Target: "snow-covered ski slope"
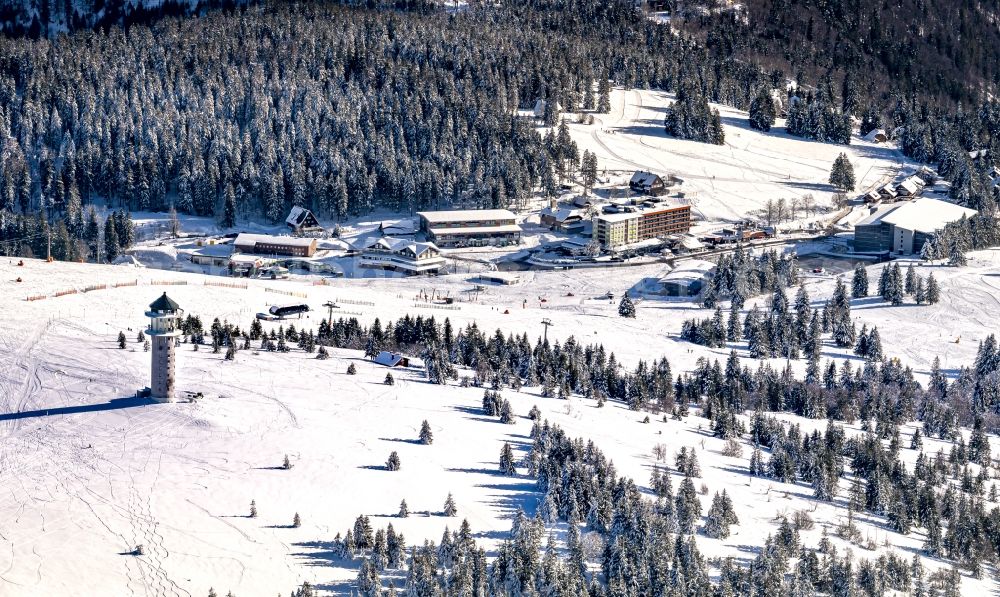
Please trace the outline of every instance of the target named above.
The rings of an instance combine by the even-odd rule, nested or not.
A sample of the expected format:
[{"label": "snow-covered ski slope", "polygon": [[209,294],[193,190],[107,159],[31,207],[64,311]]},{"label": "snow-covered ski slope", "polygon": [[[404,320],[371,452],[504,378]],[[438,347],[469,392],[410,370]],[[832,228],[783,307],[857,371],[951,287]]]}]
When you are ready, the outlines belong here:
[{"label": "snow-covered ski slope", "polygon": [[[656,444],[665,444],[669,460],[682,445],[697,448],[709,495],[701,498],[706,511],[713,492],[728,489],[742,523],[726,541],[698,538],[705,554],[750,559],[781,514],[814,507],[811,488],[746,477],[750,446],[745,443],[742,460],[721,456],[722,442],[705,434],[703,418],[642,424],[643,414],[578,398],[567,401],[538,397],[538,388],[504,392],[519,418],[510,427],[480,413],[482,390],[428,385],[418,371],[395,370],[396,385],[383,386],[386,371],[352,351],[336,351],[324,362],[295,349],[289,354],[239,352],[235,361],[182,344],[177,355],[179,388],[205,394],[197,403],[141,404],[128,399],[147,382],[149,356],[134,340],[147,305],[165,290],[189,313],[246,324],[268,303],[303,300],[264,290],[268,288],[304,293],[315,310],[332,298],[364,322],[393,320],[406,313],[450,317],[457,326],[474,321],[482,328],[541,335],[540,319],[551,318],[550,341],[574,335],[583,342],[603,342],[626,365],[667,354],[676,370],[691,368],[698,357],[725,358],[727,350],[710,350],[673,340],[683,318],[708,314],[687,304],[640,299],[636,320],[617,318],[617,304],[591,299],[610,290],[617,294],[663,272],[661,266],[607,271],[524,273],[520,286],[490,287],[477,304],[459,303],[460,310],[433,309],[413,300],[419,290],[457,293],[472,286],[465,275],[425,280],[342,280],[323,287],[300,282],[250,282],[247,289],[204,286],[225,279],[142,269],[26,260],[22,268],[6,258],[0,261],[0,528],[0,595],[205,595],[210,587],[244,596],[286,593],[305,579],[334,594],[348,594],[358,563],[332,559],[328,542],[363,513],[379,528],[391,522],[411,544],[434,539],[467,517],[480,542],[492,549],[505,535],[516,507],[533,511],[538,497],[531,479],[494,474],[503,441],[523,455],[529,441],[528,410],[537,403],[546,418],[595,443],[613,459],[619,471],[647,487]],[[887,354],[899,356],[923,374],[936,354],[947,370],[972,361],[977,341],[993,330],[1000,293],[1000,252],[972,253],[969,268],[918,267],[922,276],[932,269],[941,282],[942,302],[936,306],[891,308],[867,299],[854,304],[858,322],[878,325]],[[886,540],[908,558],[924,541],[921,531],[902,537],[861,516],[862,532],[881,547]],[[811,515],[819,524],[802,539],[815,546],[824,527],[836,524],[847,511],[821,503]],[[138,285],[29,301],[26,296],[130,281]],[[828,296],[834,283],[829,277],[806,280],[814,300]],[[965,578],[962,590],[978,595],[997,588],[990,581]],[[460,512],[454,519],[438,515],[448,492],[453,492]],[[414,441],[425,418],[434,430],[434,444],[425,447]],[[401,455],[401,471],[381,470],[390,451]],[[410,518],[394,518],[402,498],[409,502]],[[119,329],[130,338],[127,351],[116,348]],[[294,323],[311,327],[324,312]],[[250,500],[256,500],[259,517],[248,518]],[[878,553],[854,548],[857,556],[874,558]],[[924,451],[935,452],[940,444],[927,439]],[[295,467],[278,469],[286,453]],[[302,527],[289,528],[297,511]],[[128,554],[139,543],[146,555]],[[359,375],[344,374],[353,361]],[[809,429],[825,421],[801,421]],[[902,450],[911,464],[917,452]],[[843,354],[827,345],[830,358]]]},{"label": "snow-covered ski slope", "polygon": [[594,125],[576,124],[574,118],[566,117],[570,130],[581,151],[586,149],[596,153],[601,170],[619,170],[629,173],[639,169],[661,174],[675,174],[686,181],[682,189],[692,197],[694,216],[707,221],[737,221],[757,214],[769,201],[783,198],[790,202],[811,193],[817,206],[830,206],[835,190],[827,183],[832,163],[841,152],[847,153],[855,170],[858,194],[891,181],[902,168],[914,167],[893,145],[868,143],[855,135],[850,146],[810,141],[786,134],[782,118],[767,134],[750,128],[747,113],[724,105],[711,105],[719,110],[726,136],[724,145],[718,146],[668,137],[664,130],[665,111],[675,97],[667,92],[616,88],[611,92],[611,113],[596,115]]}]

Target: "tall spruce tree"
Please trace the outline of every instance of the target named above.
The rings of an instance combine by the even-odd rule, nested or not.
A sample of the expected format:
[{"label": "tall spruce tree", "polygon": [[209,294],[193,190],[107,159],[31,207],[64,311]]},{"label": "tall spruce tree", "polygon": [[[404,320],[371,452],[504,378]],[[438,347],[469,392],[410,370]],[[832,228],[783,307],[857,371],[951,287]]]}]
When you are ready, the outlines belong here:
[{"label": "tall spruce tree", "polygon": [[776,117],[776,111],[770,88],[762,85],[750,105],[749,110],[749,122],[751,127],[764,132],[768,132],[774,124]]},{"label": "tall spruce tree", "polygon": [[835,160],[832,167],[829,178],[829,183],[842,192],[853,191],[856,187],[854,168],[845,152],[841,153]]},{"label": "tall spruce tree", "polygon": [[869,281],[867,269],[863,263],[858,263],[854,270],[852,281],[852,298],[862,298],[868,296],[869,288]]}]

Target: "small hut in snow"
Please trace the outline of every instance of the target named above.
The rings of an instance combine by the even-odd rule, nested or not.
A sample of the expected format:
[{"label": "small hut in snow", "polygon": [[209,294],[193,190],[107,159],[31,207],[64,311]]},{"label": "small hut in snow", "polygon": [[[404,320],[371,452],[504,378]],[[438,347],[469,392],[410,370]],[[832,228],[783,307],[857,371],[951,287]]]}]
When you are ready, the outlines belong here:
[{"label": "small hut in snow", "polygon": [[409,359],[402,354],[390,351],[382,351],[375,357],[374,362],[387,367],[409,367]]},{"label": "small hut in snow", "polygon": [[887,133],[882,129],[874,129],[865,135],[863,138],[866,141],[874,143],[885,143],[888,139]]}]

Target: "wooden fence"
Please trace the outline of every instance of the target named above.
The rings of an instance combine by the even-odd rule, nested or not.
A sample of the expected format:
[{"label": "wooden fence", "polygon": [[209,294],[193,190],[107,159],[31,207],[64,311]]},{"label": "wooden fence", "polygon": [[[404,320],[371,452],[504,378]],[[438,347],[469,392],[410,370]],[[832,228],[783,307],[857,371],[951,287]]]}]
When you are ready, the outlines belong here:
[{"label": "wooden fence", "polygon": [[425,303],[423,304],[414,302],[412,306],[415,308],[429,309],[446,310],[454,311],[461,310],[461,306],[453,305],[429,304]]},{"label": "wooden fence", "polygon": [[210,286],[230,288],[237,289],[248,289],[248,283],[228,282],[216,282],[207,280],[203,282],[205,286]]},{"label": "wooden fence", "polygon": [[338,303],[362,306],[375,306],[374,302],[365,301],[348,299],[336,299],[336,298],[332,300],[334,303]]},{"label": "wooden fence", "polygon": [[303,292],[282,290],[265,287],[265,292],[269,292],[274,293],[302,298],[307,298],[307,294]]}]

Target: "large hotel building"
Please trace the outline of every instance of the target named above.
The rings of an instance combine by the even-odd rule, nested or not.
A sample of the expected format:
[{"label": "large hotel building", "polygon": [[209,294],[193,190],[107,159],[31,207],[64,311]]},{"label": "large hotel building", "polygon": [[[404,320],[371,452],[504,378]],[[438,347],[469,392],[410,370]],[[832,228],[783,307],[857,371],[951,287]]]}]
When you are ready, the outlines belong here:
[{"label": "large hotel building", "polygon": [[653,238],[658,238],[689,232],[691,223],[691,206],[686,205],[659,205],[647,208],[637,207],[625,207],[625,211],[599,215],[594,220],[594,238],[606,249],[613,249]]}]

